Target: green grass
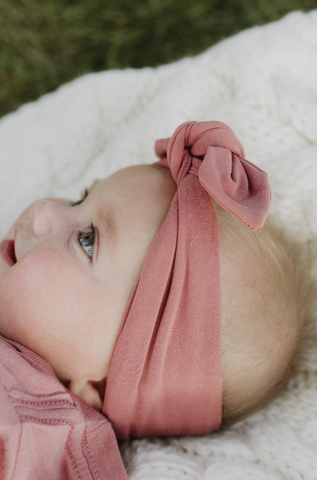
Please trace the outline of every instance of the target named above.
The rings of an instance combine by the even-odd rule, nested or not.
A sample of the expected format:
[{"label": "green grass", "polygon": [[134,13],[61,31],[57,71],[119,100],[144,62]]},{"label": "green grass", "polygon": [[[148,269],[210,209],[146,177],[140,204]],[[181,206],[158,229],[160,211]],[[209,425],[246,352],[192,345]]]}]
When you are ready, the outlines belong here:
[{"label": "green grass", "polygon": [[317,0],[49,0],[0,0],[0,116],[15,109],[24,102],[32,100],[47,92],[54,90],[61,84],[85,73],[115,68],[155,66],[176,60],[184,56],[195,55],[222,39],[253,25],[260,25],[280,18],[290,11],[301,9],[306,11],[317,7]]}]

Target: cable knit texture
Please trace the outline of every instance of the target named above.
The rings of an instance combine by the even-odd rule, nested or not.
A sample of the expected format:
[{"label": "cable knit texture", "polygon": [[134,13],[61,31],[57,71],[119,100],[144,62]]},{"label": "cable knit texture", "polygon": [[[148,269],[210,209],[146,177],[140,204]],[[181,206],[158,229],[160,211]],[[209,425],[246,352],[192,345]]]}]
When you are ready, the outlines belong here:
[{"label": "cable knit texture", "polygon": [[[0,120],[0,174],[1,222],[0,232],[2,236],[24,207],[36,199],[46,196],[64,196],[76,201],[81,191],[97,177],[107,175],[124,166],[155,161],[153,146],[156,139],[168,137],[181,123],[193,119],[198,121],[217,120],[230,125],[245,148],[246,158],[268,173],[272,190],[272,204],[270,212],[273,220],[299,241],[317,238],[317,55],[317,11],[307,13],[295,12],[275,23],[250,29],[222,42],[196,57],[186,59],[155,69],[112,71],[83,76]],[[125,442],[122,447],[123,456],[132,480],[248,480],[283,480],[316,479],[317,465],[317,352],[312,350],[284,392],[264,409],[230,429],[196,437],[142,439]],[[317,328],[313,325],[311,335],[317,345]]]}]

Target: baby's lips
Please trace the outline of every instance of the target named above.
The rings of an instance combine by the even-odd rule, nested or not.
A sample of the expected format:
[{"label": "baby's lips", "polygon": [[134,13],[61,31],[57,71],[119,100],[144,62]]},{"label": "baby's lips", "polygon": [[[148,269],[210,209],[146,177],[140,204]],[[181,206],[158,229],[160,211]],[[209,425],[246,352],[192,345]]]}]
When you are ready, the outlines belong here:
[{"label": "baby's lips", "polygon": [[14,240],[3,240],[0,244],[0,259],[4,262],[11,267],[12,266],[16,263],[16,260],[14,248]]}]

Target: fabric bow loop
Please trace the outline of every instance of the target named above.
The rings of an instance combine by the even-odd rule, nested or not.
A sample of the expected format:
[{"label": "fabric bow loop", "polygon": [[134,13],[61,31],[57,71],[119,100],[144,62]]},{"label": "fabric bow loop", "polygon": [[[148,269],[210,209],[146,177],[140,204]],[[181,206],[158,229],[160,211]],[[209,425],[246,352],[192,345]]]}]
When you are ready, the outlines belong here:
[{"label": "fabric bow loop", "polygon": [[155,147],[156,154],[162,160],[166,159],[167,165],[170,169],[173,177],[178,186],[186,175],[191,174],[197,175],[202,186],[216,202],[236,217],[248,227],[253,230],[263,226],[269,211],[271,200],[271,192],[267,174],[250,162],[244,159],[244,149],[232,130],[226,125],[220,122],[212,121],[210,122],[187,122],[179,126],[171,138],[157,141]]}]

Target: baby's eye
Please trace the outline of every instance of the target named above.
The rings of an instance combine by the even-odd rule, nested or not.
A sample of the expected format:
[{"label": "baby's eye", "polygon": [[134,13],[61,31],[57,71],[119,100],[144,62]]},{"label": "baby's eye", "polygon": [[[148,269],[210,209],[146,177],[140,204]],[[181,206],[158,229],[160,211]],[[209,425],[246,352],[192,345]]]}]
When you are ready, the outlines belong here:
[{"label": "baby's eye", "polygon": [[78,237],[78,241],[79,243],[90,258],[93,258],[93,254],[95,237],[95,229],[93,225],[90,225],[91,230],[82,234]]}]

